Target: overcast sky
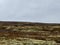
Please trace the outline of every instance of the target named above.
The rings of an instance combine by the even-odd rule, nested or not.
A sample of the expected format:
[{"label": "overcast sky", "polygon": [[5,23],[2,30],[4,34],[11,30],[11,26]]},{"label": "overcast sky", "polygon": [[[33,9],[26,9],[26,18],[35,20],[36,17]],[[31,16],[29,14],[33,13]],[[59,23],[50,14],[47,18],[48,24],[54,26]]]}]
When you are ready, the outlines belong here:
[{"label": "overcast sky", "polygon": [[60,23],[60,0],[0,0],[0,21],[8,21],[6,20],[13,21],[25,21],[38,22],[51,22]]}]

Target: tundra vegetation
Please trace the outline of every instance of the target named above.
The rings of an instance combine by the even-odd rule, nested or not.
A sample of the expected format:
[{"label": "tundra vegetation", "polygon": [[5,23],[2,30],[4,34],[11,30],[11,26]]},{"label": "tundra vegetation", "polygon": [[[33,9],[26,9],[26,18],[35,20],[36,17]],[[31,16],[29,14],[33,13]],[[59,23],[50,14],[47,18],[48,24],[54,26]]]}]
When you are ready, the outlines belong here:
[{"label": "tundra vegetation", "polygon": [[59,44],[60,45],[60,24],[50,24],[40,23],[36,23],[22,22],[0,22],[0,45],[55,45]]}]

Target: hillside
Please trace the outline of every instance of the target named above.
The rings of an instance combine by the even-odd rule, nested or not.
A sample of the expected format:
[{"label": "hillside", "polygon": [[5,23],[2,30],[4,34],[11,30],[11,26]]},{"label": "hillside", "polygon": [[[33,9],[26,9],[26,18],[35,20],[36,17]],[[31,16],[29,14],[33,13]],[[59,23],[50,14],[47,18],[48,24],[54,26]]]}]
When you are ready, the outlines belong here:
[{"label": "hillside", "polygon": [[[18,38],[22,38],[22,40],[25,38],[27,38],[29,40],[30,39],[34,42],[33,40],[37,40],[50,41],[56,42],[57,43],[55,44],[60,43],[60,24],[55,23],[57,24],[53,23],[40,23],[26,22],[8,22],[0,21],[0,41],[1,39],[4,40],[4,39],[9,41],[10,39],[13,40]],[[21,40],[21,39],[17,39],[20,40]],[[23,45],[23,44],[22,43],[22,45]]]}]

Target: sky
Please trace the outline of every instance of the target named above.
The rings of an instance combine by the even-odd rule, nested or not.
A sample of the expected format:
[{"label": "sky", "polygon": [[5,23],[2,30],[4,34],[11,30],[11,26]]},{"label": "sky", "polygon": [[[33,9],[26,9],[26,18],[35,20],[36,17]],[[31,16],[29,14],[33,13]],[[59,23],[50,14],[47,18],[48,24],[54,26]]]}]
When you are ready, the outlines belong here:
[{"label": "sky", "polygon": [[39,22],[52,23],[60,23],[60,0],[0,0],[0,21],[21,21],[34,22]]}]

